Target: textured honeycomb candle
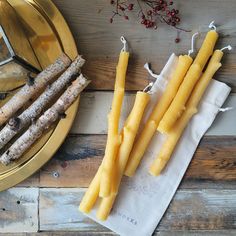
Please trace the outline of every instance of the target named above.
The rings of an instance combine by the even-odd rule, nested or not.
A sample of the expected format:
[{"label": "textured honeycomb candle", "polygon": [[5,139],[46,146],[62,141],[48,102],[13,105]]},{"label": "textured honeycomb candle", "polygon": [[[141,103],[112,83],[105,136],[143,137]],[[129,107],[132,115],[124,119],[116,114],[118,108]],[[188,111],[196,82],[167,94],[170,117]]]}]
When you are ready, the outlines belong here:
[{"label": "textured honeycomb candle", "polygon": [[205,66],[209,58],[212,54],[217,40],[219,35],[218,34],[215,30],[212,30],[208,32],[204,41],[199,51],[199,52],[194,61],[194,64],[199,64],[201,67],[202,70]]},{"label": "textured honeycomb candle", "polygon": [[218,33],[214,30],[210,30],[207,34],[205,39],[200,50],[199,51],[197,56],[189,70],[174,99],[159,124],[158,129],[161,133],[168,133],[177,120],[185,109],[185,105],[194,87],[201,75],[202,71],[211,55],[212,55],[214,48],[215,45],[218,38]]},{"label": "textured honeycomb candle", "polygon": [[150,168],[150,174],[155,175],[153,176],[159,175],[166,165],[172,154],[183,132],[189,121],[192,117],[197,111],[197,107],[206,89],[212,78],[216,72],[221,66],[220,62],[223,55],[223,52],[220,50],[216,50],[213,55],[210,61],[206,70],[195,87],[192,94],[187,103],[186,108],[183,114],[176,123],[170,131],[168,135],[167,139],[163,145],[158,156],[153,163]]}]

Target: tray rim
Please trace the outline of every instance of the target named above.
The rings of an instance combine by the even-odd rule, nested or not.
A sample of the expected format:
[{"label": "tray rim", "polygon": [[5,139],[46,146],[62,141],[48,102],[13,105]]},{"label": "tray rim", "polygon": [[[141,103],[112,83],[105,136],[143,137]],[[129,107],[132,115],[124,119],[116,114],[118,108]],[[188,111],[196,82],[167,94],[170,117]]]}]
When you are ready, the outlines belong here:
[{"label": "tray rim", "polygon": [[[48,161],[49,161],[61,145],[65,139],[71,128],[74,120],[77,113],[79,102],[79,96],[77,99],[70,107],[66,112],[67,116],[66,119],[60,121],[55,128],[49,138],[36,154],[27,161],[21,165],[6,173],[0,176],[0,191],[7,189],[19,183],[24,180],[30,176],[38,170]],[[78,54],[77,48],[72,34],[64,18],[58,9],[55,5],[51,0],[23,0],[25,1],[33,6],[50,21],[50,26],[54,26],[54,30],[56,30],[58,36],[61,41],[63,47],[62,50],[73,60]],[[57,17],[51,18],[48,14],[44,7],[45,3],[50,5]],[[60,131],[63,130],[63,132]]]}]

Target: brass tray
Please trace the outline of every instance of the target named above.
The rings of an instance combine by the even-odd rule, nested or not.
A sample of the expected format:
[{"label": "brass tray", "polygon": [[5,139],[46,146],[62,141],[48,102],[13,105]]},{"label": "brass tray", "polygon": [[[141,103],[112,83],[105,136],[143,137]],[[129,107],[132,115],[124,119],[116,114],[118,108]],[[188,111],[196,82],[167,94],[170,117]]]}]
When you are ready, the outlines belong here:
[{"label": "brass tray", "polygon": [[[63,17],[51,0],[7,0],[8,3],[14,8],[21,20],[24,26],[25,32],[35,52],[37,58],[42,68],[44,68],[53,62],[63,51],[73,60],[78,54],[75,42],[68,26]],[[79,102],[79,97],[66,112],[66,118],[61,120],[57,125],[44,134],[44,136],[32,146],[30,150],[24,154],[24,156],[17,161],[7,166],[0,164],[0,191],[1,191],[13,186],[27,178],[43,166],[53,155],[64,141],[73,123],[77,110]],[[9,84],[15,86],[14,81]],[[0,90],[4,90],[0,83]]]}]

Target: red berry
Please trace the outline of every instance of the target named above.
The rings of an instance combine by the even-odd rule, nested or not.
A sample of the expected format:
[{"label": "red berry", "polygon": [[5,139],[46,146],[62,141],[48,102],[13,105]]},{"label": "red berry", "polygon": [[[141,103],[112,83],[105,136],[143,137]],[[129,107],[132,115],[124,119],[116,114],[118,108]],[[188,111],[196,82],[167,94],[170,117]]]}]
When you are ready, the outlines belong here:
[{"label": "red berry", "polygon": [[179,10],[175,10],[175,14],[179,14]]},{"label": "red berry", "polygon": [[128,9],[128,10],[132,11],[130,10],[134,10],[133,9],[134,4],[129,4]]},{"label": "red berry", "polygon": [[176,22],[180,22],[180,18],[178,17],[175,18]]},{"label": "red berry", "polygon": [[123,17],[126,18],[124,19],[129,20],[129,17],[127,15]]},{"label": "red berry", "polygon": [[152,13],[152,10],[148,10],[147,14],[150,15],[152,15],[153,11]]},{"label": "red berry", "polygon": [[181,42],[180,41],[180,38],[176,38],[175,41],[177,43]]},{"label": "red berry", "polygon": [[173,1],[171,1],[170,0],[169,5],[173,5]]}]

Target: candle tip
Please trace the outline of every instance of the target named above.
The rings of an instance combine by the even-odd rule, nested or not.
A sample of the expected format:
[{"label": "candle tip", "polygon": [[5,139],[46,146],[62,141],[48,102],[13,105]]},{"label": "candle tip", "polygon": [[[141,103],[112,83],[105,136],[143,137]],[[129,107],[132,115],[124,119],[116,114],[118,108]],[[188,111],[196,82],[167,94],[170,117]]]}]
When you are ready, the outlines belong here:
[{"label": "candle tip", "polygon": [[215,30],[216,32],[216,28],[217,29],[215,25],[215,21],[212,21],[209,25],[208,27],[211,29]]},{"label": "candle tip", "polygon": [[120,39],[123,44],[123,47],[121,51],[126,52],[128,51],[128,46],[127,41],[124,36],[120,36],[122,37]]},{"label": "candle tip", "polygon": [[224,47],[221,49],[219,50],[223,51],[227,49],[227,50],[231,51],[233,49],[231,45],[227,45],[229,46]]}]

